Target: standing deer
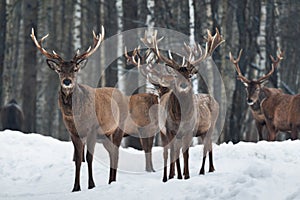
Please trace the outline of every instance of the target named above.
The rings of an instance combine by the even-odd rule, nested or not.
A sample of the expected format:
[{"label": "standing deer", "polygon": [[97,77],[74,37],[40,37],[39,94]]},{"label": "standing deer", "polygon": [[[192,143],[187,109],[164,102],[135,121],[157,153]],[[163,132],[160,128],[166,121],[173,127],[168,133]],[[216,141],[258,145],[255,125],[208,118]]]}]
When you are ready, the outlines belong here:
[{"label": "standing deer", "polygon": [[18,104],[15,99],[12,99],[4,106],[0,109],[0,116],[3,130],[8,129],[13,130],[22,131],[24,120],[24,116],[23,112],[21,108]]},{"label": "standing deer", "polygon": [[[241,50],[237,59],[234,59],[230,51],[229,55],[230,59],[230,60],[235,66],[236,72],[237,70],[238,75],[237,79],[239,80],[245,85],[247,93],[247,103],[250,107],[255,122],[259,137],[259,141],[263,139],[262,132],[263,132],[263,128],[266,124],[266,120],[262,109],[262,102],[268,97],[274,94],[280,94],[283,92],[279,89],[275,88],[270,88],[266,87],[263,85],[274,72],[275,69],[279,63],[282,59],[283,54],[281,51],[276,60],[271,56],[270,55],[272,62],[272,67],[270,71],[268,73],[261,77],[256,80],[250,80],[243,76],[240,69],[239,64],[238,64],[242,54],[242,50]],[[271,136],[268,132],[268,140],[272,140]]]},{"label": "standing deer", "polygon": [[116,177],[118,162],[119,148],[123,134],[124,122],[127,116],[127,101],[123,95],[118,89],[105,87],[103,88],[93,88],[86,85],[77,83],[77,77],[79,70],[83,68],[87,58],[93,54],[100,45],[104,38],[104,29],[102,26],[102,33],[96,36],[93,31],[94,44],[93,47],[88,48],[87,51],[81,54],[77,51],[75,55],[70,61],[66,61],[54,51],[50,53],[43,48],[42,43],[48,35],[44,36],[40,41],[37,40],[32,29],[31,37],[34,43],[40,52],[47,57],[47,65],[58,74],[60,81],[60,86],[58,103],[62,114],[64,123],[70,134],[71,139],[74,146],[75,176],[74,186],[72,191],[80,191],[80,173],[81,163],[85,161],[84,156],[84,146],[87,145],[87,149],[86,158],[88,166],[88,189],[95,188],[93,177],[92,166],[93,156],[97,133],[106,139],[103,144],[109,154],[110,160],[110,166],[109,183],[116,181]]},{"label": "standing deer", "polygon": [[135,94],[129,97],[129,114],[125,124],[125,133],[135,134],[140,140],[142,148],[145,152],[145,170],[148,172],[155,172],[152,161],[152,152],[153,142],[155,134],[159,132],[158,123],[158,115],[157,117],[158,109],[158,96],[154,94],[148,93],[142,93],[140,94]]},{"label": "standing deer", "polygon": [[178,179],[182,179],[179,156],[181,146],[184,157],[184,178],[188,180],[189,176],[188,158],[189,156],[189,147],[192,141],[192,136],[201,136],[204,142],[203,159],[202,165],[200,170],[200,174],[204,174],[205,159],[208,151],[209,153],[210,168],[209,171],[214,171],[212,155],[212,135],[218,115],[218,104],[213,97],[207,94],[193,94],[192,85],[189,78],[198,71],[194,66],[201,62],[211,54],[217,46],[223,42],[222,38],[218,33],[213,37],[209,34],[205,55],[202,55],[201,47],[197,46],[198,53],[202,56],[195,60],[195,51],[191,51],[192,49],[187,46],[184,46],[190,51],[188,61],[183,60],[181,65],[176,62],[169,54],[169,58],[162,55],[159,50],[157,44],[158,40],[156,38],[156,31],[152,37],[152,41],[149,42],[146,36],[142,39],[143,43],[153,52],[156,57],[156,64],[148,63],[147,66],[140,66],[140,59],[139,50],[136,50],[137,54],[132,56],[132,60],[135,60],[135,64],[139,67],[141,74],[146,77],[152,84],[157,85],[163,90],[160,94],[159,123],[164,149],[164,169],[163,182],[167,182],[167,170],[168,148],[170,148],[170,155],[171,161],[169,179],[173,178],[175,174],[175,161],[178,174]]}]

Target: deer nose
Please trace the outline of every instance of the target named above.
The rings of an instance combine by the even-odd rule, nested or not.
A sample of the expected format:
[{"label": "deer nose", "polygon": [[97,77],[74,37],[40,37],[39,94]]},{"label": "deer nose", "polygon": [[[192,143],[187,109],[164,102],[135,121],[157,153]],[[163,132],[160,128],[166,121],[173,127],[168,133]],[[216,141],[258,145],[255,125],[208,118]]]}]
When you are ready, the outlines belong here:
[{"label": "deer nose", "polygon": [[253,105],[254,103],[252,99],[248,98],[247,101],[248,106],[249,105]]},{"label": "deer nose", "polygon": [[65,79],[64,78],[63,83],[65,86],[68,86],[73,82],[69,79]]}]

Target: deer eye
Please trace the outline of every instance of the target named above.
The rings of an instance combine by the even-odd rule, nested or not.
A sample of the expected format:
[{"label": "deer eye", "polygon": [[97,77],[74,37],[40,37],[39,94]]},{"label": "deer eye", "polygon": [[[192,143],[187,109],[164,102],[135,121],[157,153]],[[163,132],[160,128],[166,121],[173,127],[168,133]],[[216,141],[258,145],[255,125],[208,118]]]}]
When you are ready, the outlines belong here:
[{"label": "deer eye", "polygon": [[62,71],[60,69],[56,69],[56,72],[59,73]]}]

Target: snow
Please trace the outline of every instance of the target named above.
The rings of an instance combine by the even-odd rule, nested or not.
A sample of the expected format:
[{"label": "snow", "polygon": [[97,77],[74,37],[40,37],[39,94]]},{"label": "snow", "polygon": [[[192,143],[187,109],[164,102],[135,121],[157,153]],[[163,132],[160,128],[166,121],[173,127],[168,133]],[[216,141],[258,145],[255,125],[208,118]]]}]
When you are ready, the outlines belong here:
[{"label": "snow", "polygon": [[73,146],[71,142],[62,142],[55,139],[37,134],[25,134],[14,131],[0,132],[0,199],[28,199],[32,200],[55,199],[75,200],[90,199],[158,199],[300,199],[300,141],[246,143],[214,145],[214,161],[216,172],[208,173],[203,176],[197,175],[200,169],[202,150],[202,146],[198,145],[190,149],[190,172],[191,178],[187,180],[179,180],[175,178],[166,183],[162,183],[162,147],[153,147],[154,153],[153,157],[156,173],[144,173],[144,153],[133,149],[120,148],[120,169],[117,176],[117,182],[108,186],[108,170],[107,165],[108,155],[101,144],[97,144],[94,165],[94,176],[96,187],[91,190],[87,190],[87,167],[85,162],[81,170],[81,192],[71,193],[74,176],[74,163],[72,162]]}]

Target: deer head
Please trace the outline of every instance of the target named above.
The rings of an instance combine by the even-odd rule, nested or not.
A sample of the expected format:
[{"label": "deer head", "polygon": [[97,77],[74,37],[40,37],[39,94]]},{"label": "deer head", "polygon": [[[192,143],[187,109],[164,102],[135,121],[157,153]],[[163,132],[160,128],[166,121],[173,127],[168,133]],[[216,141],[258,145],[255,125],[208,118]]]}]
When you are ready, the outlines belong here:
[{"label": "deer head", "polygon": [[141,38],[141,41],[152,51],[156,58],[155,57],[156,62],[160,62],[176,70],[181,73],[184,77],[188,79],[198,72],[198,68],[197,65],[202,62],[207,58],[212,55],[212,54],[217,47],[225,41],[217,29],[215,35],[212,35],[208,29],[207,34],[205,51],[203,52],[201,47],[199,44],[191,46],[184,43],[183,46],[184,51],[184,55],[177,55],[182,58],[182,62],[178,63],[173,57],[172,53],[168,50],[168,56],[165,56],[159,51],[158,44],[164,37],[157,39],[157,31],[154,31],[153,35],[152,35],[150,40],[148,40],[146,32],[144,38]]},{"label": "deer head", "polygon": [[104,38],[104,29],[102,25],[101,34],[98,35],[97,36],[93,30],[93,34],[94,42],[93,47],[89,47],[84,53],[80,54],[79,49],[74,56],[70,61],[66,61],[54,51],[51,53],[47,51],[43,48],[42,43],[48,36],[48,34],[40,39],[39,42],[36,38],[34,33],[34,29],[32,27],[31,37],[36,46],[44,56],[48,57],[46,61],[50,69],[54,70],[59,76],[61,88],[63,92],[67,95],[71,94],[74,89],[76,84],[77,76],[78,71],[84,67],[87,61],[87,58],[93,54],[97,49],[100,45]]},{"label": "deer head", "polygon": [[[216,28],[216,34],[212,36],[211,31],[207,30],[207,34],[205,51],[203,53],[201,46],[199,45],[190,46],[184,43],[183,47],[185,54],[183,55],[177,55],[182,58],[182,62],[178,63],[173,57],[172,53],[168,50],[168,56],[163,55],[158,48],[158,44],[164,37],[157,39],[157,30],[153,33],[150,40],[147,38],[147,34],[145,31],[145,35],[141,40],[145,45],[148,49],[144,55],[141,54],[139,47],[134,50],[131,56],[129,56],[125,48],[125,56],[128,62],[138,66],[142,75],[148,79],[153,85],[159,86],[159,88],[166,88],[168,83],[174,83],[177,88],[180,91],[191,89],[190,78],[198,72],[198,64],[204,61],[207,57],[211,56],[214,51],[218,46],[225,41]],[[150,66],[148,68],[144,66],[140,68],[141,64],[147,64]],[[156,70],[154,66],[159,66]],[[151,64],[154,60],[155,65]],[[161,63],[159,65],[156,63]],[[165,70],[163,67],[164,64]]]},{"label": "deer head", "polygon": [[244,76],[242,74],[238,63],[240,59],[242,54],[242,50],[240,50],[239,55],[237,59],[234,59],[230,51],[229,55],[230,59],[230,60],[235,66],[236,72],[237,70],[238,75],[237,79],[239,80],[245,85],[247,93],[247,104],[249,105],[253,105],[259,99],[259,95],[262,87],[263,85],[274,72],[276,67],[283,58],[283,52],[280,51],[279,55],[278,53],[276,60],[271,54],[270,57],[272,61],[272,66],[270,71],[266,74],[256,80],[250,80],[248,79]]}]

